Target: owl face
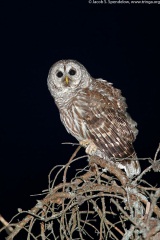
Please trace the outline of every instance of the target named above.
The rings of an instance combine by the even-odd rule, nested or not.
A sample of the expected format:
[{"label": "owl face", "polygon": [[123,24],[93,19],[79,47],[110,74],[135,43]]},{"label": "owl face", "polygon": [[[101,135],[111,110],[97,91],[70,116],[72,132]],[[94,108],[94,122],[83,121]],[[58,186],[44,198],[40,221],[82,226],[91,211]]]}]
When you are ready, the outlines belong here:
[{"label": "owl face", "polygon": [[51,67],[48,78],[48,86],[50,91],[53,96],[57,95],[57,93],[63,93],[72,92],[76,91],[78,87],[87,87],[90,76],[84,66],[77,62],[78,61],[70,60],[62,60],[57,62]]}]

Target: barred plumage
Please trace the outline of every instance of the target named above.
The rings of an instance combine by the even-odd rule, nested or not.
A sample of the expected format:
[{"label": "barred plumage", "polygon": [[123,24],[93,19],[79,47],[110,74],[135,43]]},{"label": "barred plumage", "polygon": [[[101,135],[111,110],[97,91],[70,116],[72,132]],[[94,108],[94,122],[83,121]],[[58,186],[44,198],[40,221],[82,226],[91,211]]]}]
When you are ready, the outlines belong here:
[{"label": "barred plumage", "polygon": [[[60,112],[60,118],[69,133],[73,135],[80,143],[86,147],[86,152],[92,155],[96,155],[107,160],[111,158],[137,158],[132,144],[135,139],[138,132],[136,128],[136,123],[131,118],[126,111],[127,106],[124,97],[122,97],[120,90],[113,87],[112,84],[102,79],[95,79],[91,77],[83,65],[73,60],[61,60],[53,65],[48,76],[48,86],[51,93]],[[131,177],[140,173],[139,161],[126,160],[117,164],[120,168],[124,168],[128,176]],[[93,143],[94,149],[90,148]]]}]

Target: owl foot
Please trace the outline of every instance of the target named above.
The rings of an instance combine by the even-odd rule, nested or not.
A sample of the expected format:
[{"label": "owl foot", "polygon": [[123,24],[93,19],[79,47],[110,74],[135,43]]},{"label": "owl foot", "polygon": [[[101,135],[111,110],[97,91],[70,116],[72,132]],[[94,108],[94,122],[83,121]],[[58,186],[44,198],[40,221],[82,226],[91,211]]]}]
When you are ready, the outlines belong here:
[{"label": "owl foot", "polygon": [[86,150],[85,150],[88,155],[94,155],[95,151],[96,153],[97,147],[91,139],[85,139],[81,141],[80,140],[80,145],[86,148]]}]

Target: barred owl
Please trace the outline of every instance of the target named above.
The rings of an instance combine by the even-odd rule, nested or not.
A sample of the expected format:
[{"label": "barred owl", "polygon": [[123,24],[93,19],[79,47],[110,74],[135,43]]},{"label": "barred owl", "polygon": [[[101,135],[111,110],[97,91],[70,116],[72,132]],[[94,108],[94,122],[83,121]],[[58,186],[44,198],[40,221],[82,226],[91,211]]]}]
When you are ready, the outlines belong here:
[{"label": "barred owl", "polygon": [[126,174],[130,178],[140,173],[140,169],[139,162],[127,160],[126,158],[135,158],[136,154],[132,144],[135,139],[138,132],[136,128],[136,122],[134,122],[126,111],[127,106],[124,97],[122,97],[120,90],[113,87],[112,84],[102,79],[93,79],[83,65],[74,60],[62,60],[55,63],[50,69],[47,82],[51,95],[52,95],[59,110],[61,120],[68,132],[74,136],[85,148],[87,154],[100,157],[107,160],[115,158],[125,158],[125,160],[117,163],[118,167],[125,170]]}]

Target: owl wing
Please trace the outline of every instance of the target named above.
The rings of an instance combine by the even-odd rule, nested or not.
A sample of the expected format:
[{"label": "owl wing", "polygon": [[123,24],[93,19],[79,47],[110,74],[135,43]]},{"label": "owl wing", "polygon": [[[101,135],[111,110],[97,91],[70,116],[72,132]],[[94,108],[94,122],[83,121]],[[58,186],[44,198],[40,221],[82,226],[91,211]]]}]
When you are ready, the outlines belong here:
[{"label": "owl wing", "polygon": [[103,91],[98,91],[98,87],[97,90],[86,89],[80,93],[77,100],[75,103],[76,107],[80,109],[82,120],[84,122],[87,133],[86,132],[86,137],[91,139],[100,150],[106,153],[107,157],[111,157],[122,158],[130,156],[134,153],[134,149],[132,143],[134,140],[134,135],[131,128],[130,124],[127,120],[127,116],[125,111],[126,105],[120,104],[120,100],[113,94],[109,94],[103,95]]}]

